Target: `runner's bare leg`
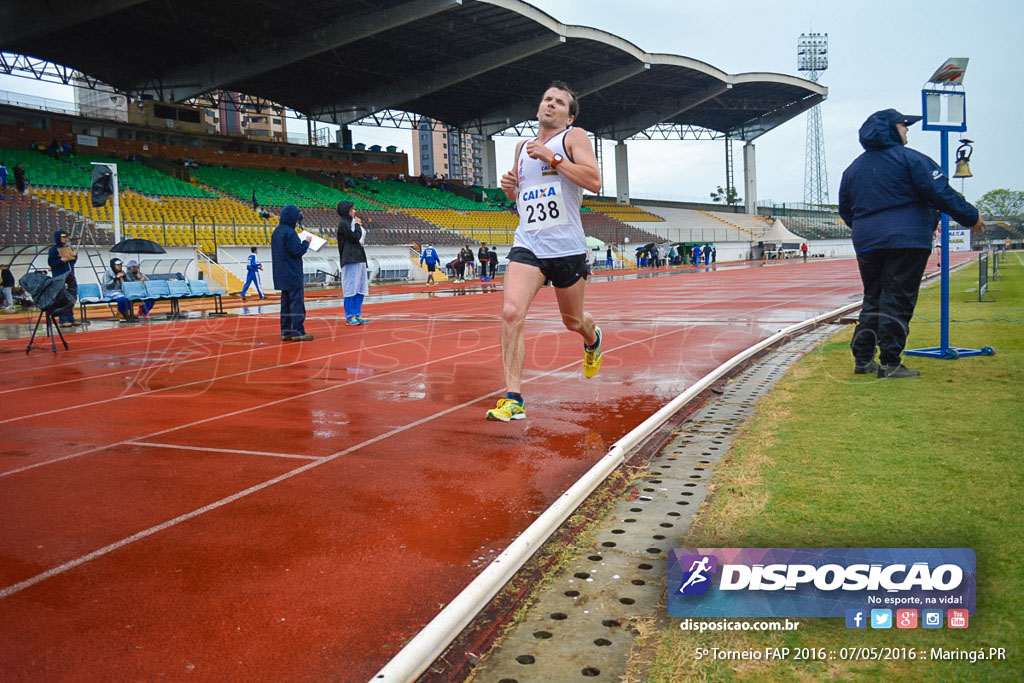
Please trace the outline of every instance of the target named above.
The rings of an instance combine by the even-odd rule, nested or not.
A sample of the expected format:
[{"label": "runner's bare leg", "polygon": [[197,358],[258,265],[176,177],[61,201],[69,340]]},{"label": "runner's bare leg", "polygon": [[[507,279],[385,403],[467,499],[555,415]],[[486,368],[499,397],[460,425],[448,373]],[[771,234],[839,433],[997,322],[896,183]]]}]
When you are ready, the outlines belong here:
[{"label": "runner's bare leg", "polygon": [[566,288],[556,289],[556,296],[563,323],[567,329],[581,335],[588,346],[596,343],[597,337],[595,330],[595,319],[590,313],[584,310],[584,296],[586,280],[582,278],[571,286]]},{"label": "runner's bare leg", "polygon": [[525,360],[525,346],[524,323],[529,308],[535,296],[544,283],[545,279],[539,268],[517,262],[510,262],[507,267],[504,280],[503,295],[501,341],[503,366],[507,392],[521,393],[521,378]]}]

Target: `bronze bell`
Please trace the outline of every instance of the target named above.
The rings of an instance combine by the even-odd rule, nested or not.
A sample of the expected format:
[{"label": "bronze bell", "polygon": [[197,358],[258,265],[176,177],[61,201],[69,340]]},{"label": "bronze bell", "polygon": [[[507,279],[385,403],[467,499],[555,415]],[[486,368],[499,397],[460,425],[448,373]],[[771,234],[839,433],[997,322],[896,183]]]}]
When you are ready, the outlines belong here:
[{"label": "bronze bell", "polygon": [[966,139],[960,139],[961,144],[956,151],[956,169],[953,178],[966,178],[973,177],[969,165],[969,161],[973,151],[971,144],[973,141]]}]

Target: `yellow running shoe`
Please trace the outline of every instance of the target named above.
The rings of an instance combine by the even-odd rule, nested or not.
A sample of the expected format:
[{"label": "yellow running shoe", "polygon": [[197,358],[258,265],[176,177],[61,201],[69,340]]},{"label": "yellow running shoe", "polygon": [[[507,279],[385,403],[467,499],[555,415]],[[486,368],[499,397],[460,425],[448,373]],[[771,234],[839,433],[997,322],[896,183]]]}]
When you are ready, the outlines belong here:
[{"label": "yellow running shoe", "polygon": [[595,328],[597,338],[597,342],[593,350],[584,345],[584,358],[583,362],[584,376],[587,378],[592,378],[597,375],[600,369],[602,360],[602,349],[601,351],[602,336],[600,328]]},{"label": "yellow running shoe", "polygon": [[486,416],[488,420],[507,422],[511,420],[518,420],[526,418],[524,403],[510,398],[502,398],[498,400],[496,408],[489,410]]}]

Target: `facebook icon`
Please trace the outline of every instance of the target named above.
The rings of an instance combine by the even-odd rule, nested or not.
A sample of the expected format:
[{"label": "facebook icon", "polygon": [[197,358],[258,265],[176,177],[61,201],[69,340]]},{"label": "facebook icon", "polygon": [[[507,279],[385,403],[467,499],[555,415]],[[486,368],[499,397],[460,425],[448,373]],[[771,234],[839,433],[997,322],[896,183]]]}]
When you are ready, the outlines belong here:
[{"label": "facebook icon", "polygon": [[866,628],[866,611],[863,609],[846,609],[846,628],[857,628],[861,629]]}]

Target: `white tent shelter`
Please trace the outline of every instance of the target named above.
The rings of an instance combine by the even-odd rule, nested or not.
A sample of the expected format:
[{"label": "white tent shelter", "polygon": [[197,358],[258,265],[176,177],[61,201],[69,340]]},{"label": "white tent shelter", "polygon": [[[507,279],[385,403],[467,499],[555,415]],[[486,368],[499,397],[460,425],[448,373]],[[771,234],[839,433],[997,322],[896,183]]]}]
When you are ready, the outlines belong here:
[{"label": "white tent shelter", "polygon": [[761,239],[766,243],[772,243],[776,244],[800,242],[806,241],[804,238],[790,231],[783,223],[780,219],[776,219],[771,227]]}]

